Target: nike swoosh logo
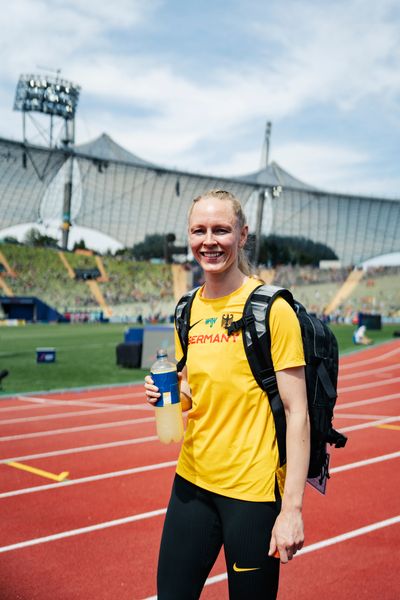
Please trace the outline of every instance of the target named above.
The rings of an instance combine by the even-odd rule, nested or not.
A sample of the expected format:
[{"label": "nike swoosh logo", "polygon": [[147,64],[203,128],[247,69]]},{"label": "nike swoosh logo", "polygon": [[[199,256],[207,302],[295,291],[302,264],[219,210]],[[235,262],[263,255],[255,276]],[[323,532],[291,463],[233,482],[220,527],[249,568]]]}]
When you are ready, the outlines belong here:
[{"label": "nike swoosh logo", "polygon": [[260,568],[261,567],[251,568],[241,568],[237,566],[236,561],[233,566],[233,570],[236,572],[245,572],[259,570]]},{"label": "nike swoosh logo", "polygon": [[199,320],[191,325],[190,324],[189,330],[191,329],[196,325],[202,321],[204,319],[201,319]]}]

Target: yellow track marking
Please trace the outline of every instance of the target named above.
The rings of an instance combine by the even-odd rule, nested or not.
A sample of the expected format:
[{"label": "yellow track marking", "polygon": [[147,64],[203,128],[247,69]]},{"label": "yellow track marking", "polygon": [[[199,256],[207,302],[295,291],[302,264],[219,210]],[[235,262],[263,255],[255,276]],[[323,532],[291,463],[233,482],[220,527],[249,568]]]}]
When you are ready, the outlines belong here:
[{"label": "yellow track marking", "polygon": [[400,430],[400,426],[396,425],[384,424],[376,426],[379,428],[381,428],[395,430]]},{"label": "yellow track marking", "polygon": [[58,475],[21,463],[17,462],[8,462],[6,464],[12,467],[32,473],[55,481],[60,482],[64,481],[68,476],[70,472],[64,471]]}]

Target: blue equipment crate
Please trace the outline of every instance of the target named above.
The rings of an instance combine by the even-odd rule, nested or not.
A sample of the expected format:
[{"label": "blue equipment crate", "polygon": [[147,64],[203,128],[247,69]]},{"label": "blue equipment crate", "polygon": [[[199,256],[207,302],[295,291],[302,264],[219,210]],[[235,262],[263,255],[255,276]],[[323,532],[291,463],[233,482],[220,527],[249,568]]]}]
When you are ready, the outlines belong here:
[{"label": "blue equipment crate", "polygon": [[36,348],[36,362],[39,363],[54,363],[56,359],[56,349],[54,348]]},{"label": "blue equipment crate", "polygon": [[135,328],[129,328],[125,330],[124,335],[124,342],[127,343],[133,342],[142,344],[143,342],[143,331],[144,333],[143,327],[139,327]]}]

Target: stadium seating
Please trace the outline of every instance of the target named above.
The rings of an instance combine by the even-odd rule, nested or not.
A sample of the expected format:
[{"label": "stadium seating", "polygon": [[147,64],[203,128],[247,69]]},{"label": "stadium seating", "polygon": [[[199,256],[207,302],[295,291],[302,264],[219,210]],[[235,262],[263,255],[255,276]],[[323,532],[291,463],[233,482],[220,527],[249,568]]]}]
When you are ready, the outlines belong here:
[{"label": "stadium seating", "polygon": [[[7,243],[1,243],[1,251],[13,274],[2,273],[3,293],[21,296],[36,296],[61,313],[100,313],[100,294],[104,301],[103,307],[110,307],[110,314],[117,319],[143,319],[156,322],[169,320],[174,311],[177,281],[181,289],[185,279],[190,286],[190,276],[183,273],[178,277],[171,265],[135,261],[119,256],[103,256],[100,261],[94,256],[64,252],[54,249]],[[400,267],[387,267],[368,270],[349,296],[332,313],[333,318],[349,320],[360,311],[381,314],[385,316],[400,316]],[[310,267],[277,266],[274,270],[264,270],[270,283],[290,288],[297,299],[307,306],[309,310],[320,315],[347,279],[350,269],[323,270]],[[101,272],[101,277],[95,282],[96,290],[92,290],[85,280],[77,280],[74,276],[75,270],[96,268]]]},{"label": "stadium seating", "polygon": [[[62,313],[89,312],[99,312],[99,306],[85,281],[72,278],[65,264],[60,258],[58,250],[47,248],[33,247],[14,244],[1,244],[2,251],[16,274],[15,278],[6,280],[9,290],[15,295],[26,295],[39,297]],[[107,304],[113,307],[113,314],[135,317],[141,315],[145,318],[168,318],[174,306],[171,266],[136,262],[116,257],[104,257],[103,262],[109,281],[98,284]],[[63,253],[72,269],[90,269],[96,266],[95,257],[83,256],[72,253]]]}]

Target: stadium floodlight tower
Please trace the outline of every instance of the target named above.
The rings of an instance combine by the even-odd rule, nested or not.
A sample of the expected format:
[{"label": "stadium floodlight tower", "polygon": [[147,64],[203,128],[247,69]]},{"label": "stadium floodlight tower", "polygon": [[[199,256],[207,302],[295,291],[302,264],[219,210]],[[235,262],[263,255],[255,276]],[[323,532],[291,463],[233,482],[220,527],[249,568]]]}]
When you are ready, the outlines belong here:
[{"label": "stadium floodlight tower", "polygon": [[65,250],[68,245],[68,240],[71,223],[72,180],[73,168],[73,146],[75,139],[75,116],[81,88],[71,82],[60,78],[58,69],[55,76],[29,74],[20,76],[17,86],[14,105],[14,110],[21,111],[23,119],[23,142],[27,145],[26,124],[26,116],[28,115],[40,133],[42,132],[34,121],[31,112],[38,112],[51,118],[48,137],[48,147],[53,148],[53,132],[54,118],[62,119],[64,123],[64,132],[61,140],[64,150],[69,156],[69,163],[66,173],[64,192],[62,226],[62,245]]},{"label": "stadium floodlight tower", "polygon": [[[258,265],[259,261],[261,241],[263,220],[264,216],[264,208],[265,200],[268,195],[268,190],[266,187],[260,189],[258,194],[255,238],[254,259],[255,265]],[[272,123],[268,120],[265,130],[264,147],[262,153],[262,162],[261,169],[267,169],[269,165],[269,161],[270,143]],[[273,189],[273,195],[275,193]]]}]

